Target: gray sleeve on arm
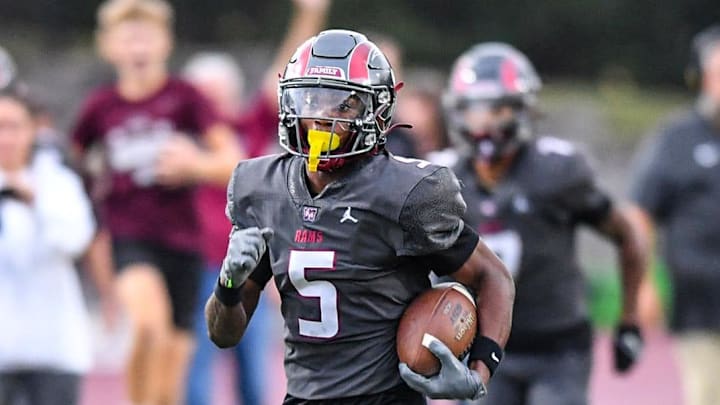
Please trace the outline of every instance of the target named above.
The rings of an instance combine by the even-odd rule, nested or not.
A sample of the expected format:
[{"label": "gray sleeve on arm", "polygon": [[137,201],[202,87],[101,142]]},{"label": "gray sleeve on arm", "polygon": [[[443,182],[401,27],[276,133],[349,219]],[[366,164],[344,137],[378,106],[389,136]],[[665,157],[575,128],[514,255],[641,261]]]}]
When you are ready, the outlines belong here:
[{"label": "gray sleeve on arm", "polygon": [[254,225],[248,223],[248,216],[246,212],[250,207],[242,207],[244,199],[238,189],[240,185],[237,179],[241,177],[241,165],[238,165],[233,172],[227,188],[227,204],[225,210],[225,214],[233,226],[242,229],[253,226]]},{"label": "gray sleeve on arm", "polygon": [[403,233],[403,241],[397,252],[401,256],[414,256],[425,255],[449,248],[455,243],[462,231],[464,226],[462,218],[466,209],[466,205],[460,193],[460,184],[456,177],[449,169],[442,167],[419,181],[410,192],[401,211],[399,220]]},{"label": "gray sleeve on arm", "polygon": [[225,214],[233,226],[236,226],[236,219],[234,198],[235,192],[235,186],[237,171],[237,166],[233,171],[227,187],[227,198],[225,210]]},{"label": "gray sleeve on arm", "polygon": [[603,190],[597,184],[594,172],[583,155],[579,154],[573,156],[573,159],[568,161],[568,165],[564,170],[570,174],[567,184],[560,191],[559,200],[564,207],[570,212],[575,220],[592,225],[598,224],[607,218],[611,211],[612,205],[612,201],[609,195]]},{"label": "gray sleeve on arm", "polygon": [[273,276],[269,256],[269,251],[266,251],[257,266],[250,275],[248,279],[252,280],[263,290],[267,283]]}]

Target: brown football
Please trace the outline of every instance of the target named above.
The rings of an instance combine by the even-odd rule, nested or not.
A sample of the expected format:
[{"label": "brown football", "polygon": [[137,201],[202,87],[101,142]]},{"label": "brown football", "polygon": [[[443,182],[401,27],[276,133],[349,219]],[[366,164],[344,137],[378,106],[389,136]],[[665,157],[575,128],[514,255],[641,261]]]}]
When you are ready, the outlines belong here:
[{"label": "brown football", "polygon": [[477,329],[477,317],[475,301],[468,291],[461,284],[452,282],[439,284],[416,297],[406,310],[401,318],[397,333],[397,350],[400,361],[406,363],[414,371],[427,377],[436,374],[440,368],[440,361],[423,345],[423,339],[427,345],[433,337],[441,341],[459,358],[466,354],[474,340]]}]

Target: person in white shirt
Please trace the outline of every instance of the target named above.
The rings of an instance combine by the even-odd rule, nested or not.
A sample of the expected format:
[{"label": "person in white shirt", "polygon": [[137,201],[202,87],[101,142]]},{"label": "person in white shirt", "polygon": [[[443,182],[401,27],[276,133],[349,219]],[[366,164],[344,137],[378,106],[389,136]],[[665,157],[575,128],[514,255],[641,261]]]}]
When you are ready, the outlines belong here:
[{"label": "person in white shirt", "polygon": [[62,164],[56,156],[35,148],[36,129],[30,105],[20,96],[6,90],[0,93],[0,404],[59,405],[77,404],[80,378],[91,366],[91,348],[88,311],[85,305],[74,261],[84,253],[95,231],[95,225],[90,203],[84,191],[81,179]]}]

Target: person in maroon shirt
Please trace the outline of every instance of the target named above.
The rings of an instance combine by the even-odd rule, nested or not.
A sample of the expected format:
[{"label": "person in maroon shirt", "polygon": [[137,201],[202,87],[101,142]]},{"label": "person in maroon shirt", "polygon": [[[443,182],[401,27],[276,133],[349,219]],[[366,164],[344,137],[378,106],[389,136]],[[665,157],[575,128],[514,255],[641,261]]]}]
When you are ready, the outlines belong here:
[{"label": "person in maroon shirt", "polygon": [[[284,39],[258,90],[253,97],[243,100],[244,81],[241,69],[230,55],[224,53],[202,52],[191,58],[183,69],[183,76],[187,79],[213,103],[216,109],[228,122],[232,122],[243,148],[251,158],[272,152],[277,147],[278,115],[278,101],[277,92],[278,74],[283,71],[294,50],[307,38],[314,35],[323,28],[330,5],[330,0],[293,0],[294,11]],[[272,337],[273,304],[264,298],[254,312],[254,322],[247,330],[243,340],[233,351],[237,366],[236,387],[244,405],[259,405],[267,402],[267,375],[270,367],[267,359],[272,356],[273,342],[280,349],[281,339]],[[222,262],[225,257],[230,224],[224,213],[227,200],[226,188],[203,184],[197,192],[197,209],[200,219],[203,250],[206,264],[201,291],[202,301],[213,291]],[[186,400],[186,405],[203,405],[211,403],[212,371],[213,358],[217,350],[207,337],[207,330],[204,317],[204,302],[198,302],[195,311],[197,349],[189,373]]]},{"label": "person in maroon shirt", "polygon": [[94,145],[102,145],[110,183],[101,201],[100,217],[111,237],[114,262],[118,271],[117,292],[129,315],[134,330],[134,340],[127,372],[128,394],[132,403],[148,405],[181,403],[183,378],[193,349],[192,318],[202,265],[198,216],[194,206],[195,185],[198,181],[225,185],[241,153],[231,129],[222,123],[209,103],[189,84],[168,75],[167,62],[172,46],[171,26],[172,8],[163,0],[109,0],[100,6],[98,14],[98,45],[102,57],[116,68],[117,83],[96,90],[85,102],[73,132],[74,147],[80,156]]}]

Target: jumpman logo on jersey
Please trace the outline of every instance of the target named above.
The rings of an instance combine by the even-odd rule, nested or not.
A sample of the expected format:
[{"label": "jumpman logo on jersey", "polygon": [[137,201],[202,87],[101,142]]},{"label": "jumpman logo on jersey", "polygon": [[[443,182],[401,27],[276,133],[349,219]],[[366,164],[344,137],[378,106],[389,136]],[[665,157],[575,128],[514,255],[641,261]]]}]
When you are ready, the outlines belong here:
[{"label": "jumpman logo on jersey", "polygon": [[347,207],[347,209],[344,213],[341,219],[340,218],[340,223],[344,223],[346,221],[350,221],[354,223],[358,223],[358,220],[351,215],[351,207]]}]

